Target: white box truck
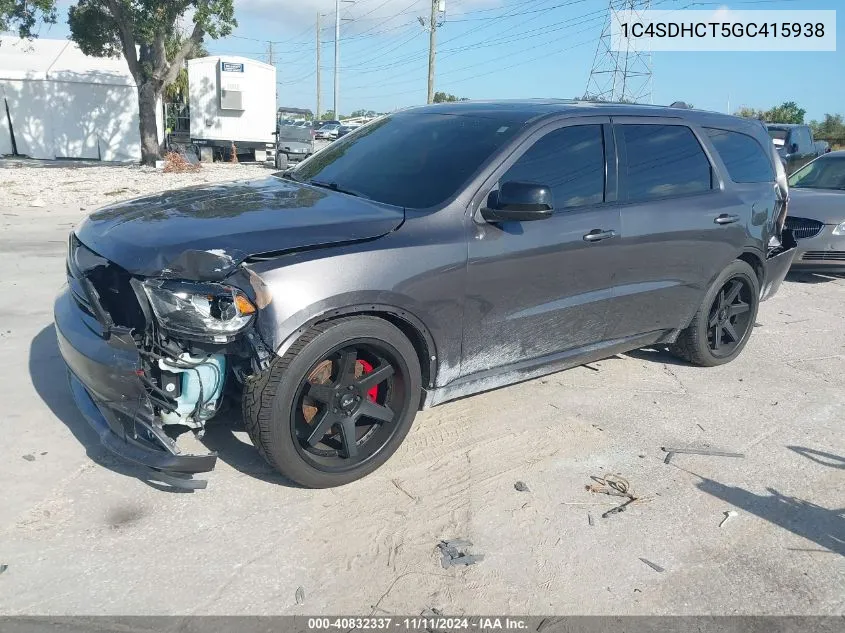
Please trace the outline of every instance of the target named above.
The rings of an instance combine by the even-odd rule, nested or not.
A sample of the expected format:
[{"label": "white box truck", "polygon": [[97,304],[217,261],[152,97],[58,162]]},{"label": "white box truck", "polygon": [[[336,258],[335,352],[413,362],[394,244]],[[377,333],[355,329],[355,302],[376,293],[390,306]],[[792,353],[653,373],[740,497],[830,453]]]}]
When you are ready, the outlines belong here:
[{"label": "white box truck", "polygon": [[226,56],[211,56],[188,60],[190,126],[191,143],[197,147],[200,159],[207,160],[214,156],[230,157],[233,144],[238,155],[251,154],[258,162],[273,161],[275,157],[276,101],[276,69],[271,65],[247,58]]}]

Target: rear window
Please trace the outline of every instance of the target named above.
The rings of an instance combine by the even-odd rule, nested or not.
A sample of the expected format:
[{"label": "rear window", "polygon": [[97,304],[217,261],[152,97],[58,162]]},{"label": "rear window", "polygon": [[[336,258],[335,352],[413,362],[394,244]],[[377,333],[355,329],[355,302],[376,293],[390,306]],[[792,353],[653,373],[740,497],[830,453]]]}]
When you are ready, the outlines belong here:
[{"label": "rear window", "polygon": [[454,114],[423,112],[404,112],[384,117],[346,135],[296,168],[291,175],[297,180],[330,183],[338,188],[377,201],[409,208],[426,208],[438,205],[455,195],[484,162],[514,136],[521,128],[525,120],[499,114]]},{"label": "rear window", "polygon": [[628,162],[623,171],[627,201],[631,202],[688,195],[710,190],[712,186],[711,165],[690,127],[676,125],[623,125],[616,126],[624,141]]},{"label": "rear window", "polygon": [[716,128],[705,128],[706,131],[728,171],[730,178],[736,183],[748,183],[771,182],[776,178],[771,161],[757,141],[752,137],[742,133]]},{"label": "rear window", "polygon": [[788,130],[775,128],[768,128],[769,135],[773,142],[776,147],[783,147],[786,139],[788,135]]}]

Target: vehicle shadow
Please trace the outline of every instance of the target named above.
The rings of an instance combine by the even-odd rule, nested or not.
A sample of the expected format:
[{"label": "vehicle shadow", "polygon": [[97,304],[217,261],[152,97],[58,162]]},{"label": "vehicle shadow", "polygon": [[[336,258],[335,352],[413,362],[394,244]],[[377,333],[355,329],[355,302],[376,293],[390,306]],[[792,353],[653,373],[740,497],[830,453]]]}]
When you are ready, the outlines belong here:
[{"label": "vehicle shadow", "polygon": [[827,283],[833,281],[845,279],[845,273],[835,273],[792,271],[787,274],[785,280],[790,282],[810,284]]},{"label": "vehicle shadow", "polygon": [[688,362],[679,358],[668,351],[668,348],[664,346],[652,346],[631,351],[625,353],[625,356],[646,361],[679,366],[691,366]]},{"label": "vehicle shadow", "polygon": [[812,461],[825,466],[840,469],[845,469],[845,458],[837,455],[805,447],[789,445],[787,448]]},{"label": "vehicle shadow", "polygon": [[771,488],[767,488],[768,495],[757,495],[742,488],[727,486],[713,480],[704,478],[696,485],[699,489],[732,505],[817,544],[821,547],[845,557],[845,508],[835,509],[828,509],[801,499],[784,495]]},{"label": "vehicle shadow", "polygon": [[282,476],[267,463],[248,439],[244,441],[237,436],[237,432],[245,432],[239,403],[235,403],[233,407],[220,413],[207,425],[205,434],[200,441],[211,451],[216,451],[219,459],[241,473],[266,482],[293,488],[303,488],[300,485]]}]

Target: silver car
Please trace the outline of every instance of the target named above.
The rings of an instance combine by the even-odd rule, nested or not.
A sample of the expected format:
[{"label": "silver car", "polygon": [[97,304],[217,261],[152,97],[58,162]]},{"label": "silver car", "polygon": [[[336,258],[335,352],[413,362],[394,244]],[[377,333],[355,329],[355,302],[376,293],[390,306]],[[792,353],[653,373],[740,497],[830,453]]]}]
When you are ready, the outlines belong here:
[{"label": "silver car", "polygon": [[790,195],[789,214],[786,221],[786,227],[791,229],[798,241],[798,250],[791,269],[812,272],[845,272],[845,151],[834,151],[823,155],[808,164],[789,177]]}]

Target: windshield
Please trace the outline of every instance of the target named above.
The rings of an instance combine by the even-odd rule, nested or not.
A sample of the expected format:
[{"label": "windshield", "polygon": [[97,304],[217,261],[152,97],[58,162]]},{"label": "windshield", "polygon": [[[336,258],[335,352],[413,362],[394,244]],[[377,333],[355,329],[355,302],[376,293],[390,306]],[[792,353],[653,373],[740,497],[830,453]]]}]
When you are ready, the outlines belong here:
[{"label": "windshield", "polygon": [[789,187],[823,189],[836,189],[845,190],[845,157],[838,157],[834,158],[820,158],[804,166],[789,177]]},{"label": "windshield", "polygon": [[409,208],[426,208],[438,205],[455,195],[466,181],[479,169],[483,162],[515,135],[524,121],[505,117],[498,113],[488,116],[481,114],[456,114],[409,111],[383,117],[346,135],[296,168],[292,173],[294,179],[305,182],[313,180],[334,185],[339,190],[353,191],[372,200]]},{"label": "windshield", "polygon": [[788,134],[788,131],[784,129],[768,128],[768,132],[773,142],[776,147],[783,147]]}]

